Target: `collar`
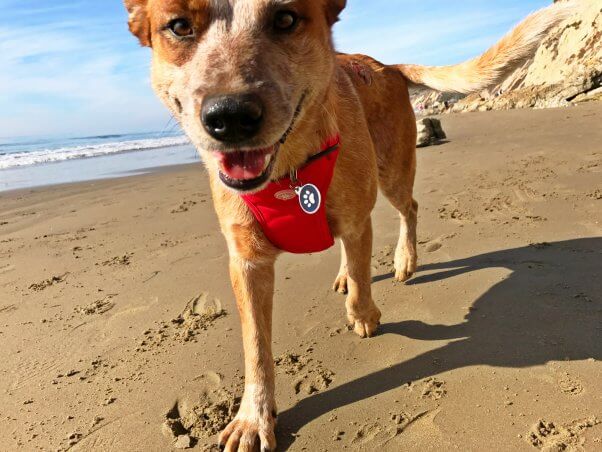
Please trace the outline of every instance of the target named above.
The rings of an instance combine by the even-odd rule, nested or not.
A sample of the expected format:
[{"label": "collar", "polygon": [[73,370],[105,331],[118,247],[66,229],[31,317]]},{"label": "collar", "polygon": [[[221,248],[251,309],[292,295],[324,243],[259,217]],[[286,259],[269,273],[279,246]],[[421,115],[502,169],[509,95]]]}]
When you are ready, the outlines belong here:
[{"label": "collar", "polygon": [[306,165],[335,151],[339,148],[340,144],[340,135],[336,134],[328,139],[323,145],[320,152],[314,155],[309,157],[305,165]]},{"label": "collar", "polygon": [[301,167],[291,171],[289,177],[293,184],[297,183],[298,179],[297,175],[300,170],[306,167],[312,163],[338,150],[340,146],[340,134],[336,134],[327,139],[323,144],[320,151],[316,154],[309,157],[306,161]]}]

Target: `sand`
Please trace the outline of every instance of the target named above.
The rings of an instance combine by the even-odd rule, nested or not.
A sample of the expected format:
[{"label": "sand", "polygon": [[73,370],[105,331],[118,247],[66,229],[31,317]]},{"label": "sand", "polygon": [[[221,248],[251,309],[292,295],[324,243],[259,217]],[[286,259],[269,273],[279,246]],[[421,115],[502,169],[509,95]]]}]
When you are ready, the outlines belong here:
[{"label": "sand", "polygon": [[[449,142],[420,150],[416,198],[421,202],[419,232],[420,271],[408,285],[392,283],[391,267],[398,226],[395,212],[381,199],[375,212],[374,297],[384,314],[379,336],[362,341],[345,327],[344,298],[329,290],[338,268],[338,249],[311,256],[283,256],[278,263],[275,299],[274,348],[277,363],[278,439],[281,450],[308,451],[365,450],[602,450],[602,112],[601,103],[563,110],[494,112],[444,116]],[[243,366],[238,317],[227,275],[227,253],[212,207],[206,176],[198,164],[140,176],[0,194],[0,339],[2,346],[0,373],[0,450],[162,451],[188,447],[211,451],[215,435],[235,412],[242,388]]]}]

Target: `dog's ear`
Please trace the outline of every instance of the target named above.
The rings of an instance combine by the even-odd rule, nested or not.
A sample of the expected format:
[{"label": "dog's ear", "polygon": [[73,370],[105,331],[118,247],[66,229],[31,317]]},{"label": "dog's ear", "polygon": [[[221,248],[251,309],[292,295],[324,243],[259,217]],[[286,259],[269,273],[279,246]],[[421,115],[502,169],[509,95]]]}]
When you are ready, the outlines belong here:
[{"label": "dog's ear", "polygon": [[328,22],[330,26],[334,25],[339,19],[340,14],[345,7],[347,2],[346,0],[327,0],[325,5],[326,9],[326,17]]},{"label": "dog's ear", "polygon": [[147,0],[125,0],[125,6],[129,14],[128,21],[130,31],[138,38],[142,46],[151,47],[151,31],[150,22],[147,11]]}]

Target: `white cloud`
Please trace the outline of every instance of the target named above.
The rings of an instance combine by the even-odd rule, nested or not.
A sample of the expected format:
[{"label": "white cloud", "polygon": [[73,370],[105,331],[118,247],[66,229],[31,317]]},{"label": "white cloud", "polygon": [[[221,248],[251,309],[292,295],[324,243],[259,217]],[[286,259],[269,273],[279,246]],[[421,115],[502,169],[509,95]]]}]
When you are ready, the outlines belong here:
[{"label": "white cloud", "polygon": [[[81,22],[77,20],[29,25],[27,20],[12,27],[0,24],[0,136],[126,132],[159,129],[166,123],[169,116],[153,95],[148,83],[149,63],[148,51],[138,48],[134,40],[125,31],[125,23],[115,24],[92,19]],[[123,30],[115,34],[116,26]]]}]

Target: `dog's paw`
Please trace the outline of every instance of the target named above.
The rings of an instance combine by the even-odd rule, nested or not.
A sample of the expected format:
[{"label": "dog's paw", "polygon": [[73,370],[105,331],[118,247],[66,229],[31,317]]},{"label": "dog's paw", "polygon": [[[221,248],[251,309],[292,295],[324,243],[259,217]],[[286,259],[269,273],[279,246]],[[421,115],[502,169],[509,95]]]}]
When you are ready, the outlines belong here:
[{"label": "dog's paw", "polygon": [[396,269],[395,272],[395,280],[399,282],[406,282],[413,277],[414,272],[407,269],[402,269],[400,270]]},{"label": "dog's paw", "polygon": [[347,283],[348,279],[348,275],[345,271],[345,273],[340,273],[335,280],[334,284],[333,285],[333,290],[341,294],[347,294],[348,292],[348,288]]},{"label": "dog's paw", "polygon": [[262,451],[273,451],[276,449],[275,426],[276,420],[275,416],[269,415],[264,419],[263,417],[251,417],[237,416],[226,428],[219,436],[219,447],[228,452],[252,452],[257,450]]},{"label": "dog's paw", "polygon": [[403,251],[396,253],[394,266],[395,270],[395,280],[402,282],[406,282],[413,276],[416,271],[417,267],[417,259],[416,255],[412,255]]},{"label": "dog's paw", "polygon": [[347,316],[349,323],[354,330],[356,334],[362,338],[367,338],[372,337],[375,335],[380,324],[381,313],[379,309],[372,303],[373,306],[361,313],[355,312],[348,312]]}]

